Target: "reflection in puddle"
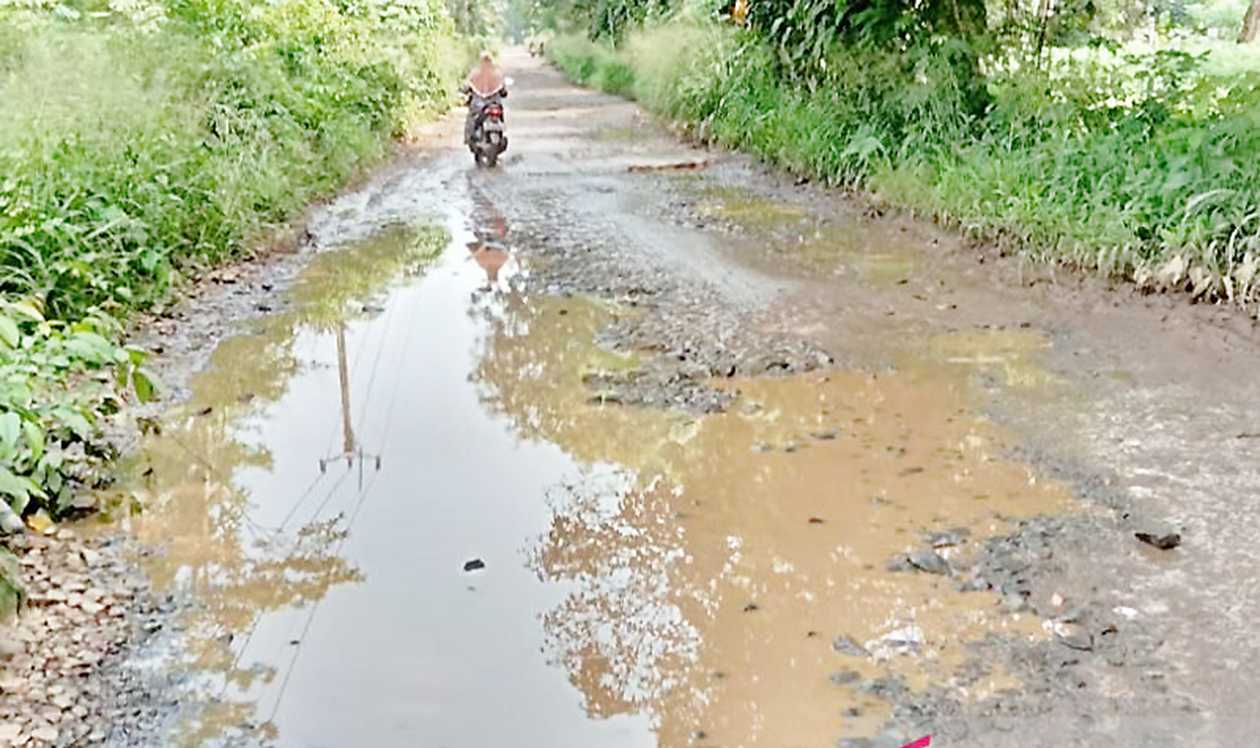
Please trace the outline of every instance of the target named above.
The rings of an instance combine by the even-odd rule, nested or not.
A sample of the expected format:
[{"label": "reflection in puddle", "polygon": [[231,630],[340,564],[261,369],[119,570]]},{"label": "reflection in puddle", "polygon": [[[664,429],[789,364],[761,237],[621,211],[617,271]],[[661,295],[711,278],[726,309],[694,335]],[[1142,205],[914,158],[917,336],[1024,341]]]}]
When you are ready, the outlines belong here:
[{"label": "reflection in puddle", "polygon": [[1037,355],[1051,346],[1048,340],[1042,333],[1029,330],[984,329],[965,332],[946,333],[934,336],[916,346],[913,356],[921,365],[937,362],[971,369],[998,379],[1005,387],[1027,389],[1048,387],[1058,381],[1052,374],[1040,365]]},{"label": "reflection in puddle", "polygon": [[[966,643],[990,635],[1043,636],[1034,619],[1001,611],[991,593],[958,594],[947,577],[887,570],[891,556],[921,546],[926,532],[962,528],[969,534],[942,554],[956,560],[1012,517],[1062,509],[1069,499],[1059,486],[1038,482],[1023,465],[1004,459],[1003,433],[971,410],[971,374],[1003,366],[1011,383],[1035,385],[1037,336],[933,338],[893,374],[834,373],[722,383],[739,394],[729,412],[704,417],[607,405],[600,384],[638,375],[640,355],[604,351],[593,341],[604,324],[634,310],[585,298],[525,297],[513,281],[529,271],[517,263],[507,222],[474,187],[451,207],[446,230],[397,229],[315,260],[293,291],[296,309],[220,346],[187,402],[170,415],[138,456],[137,478],[148,509],[135,523],[140,536],[163,551],[145,562],[156,587],[195,596],[177,656],[201,705],[180,728],[182,744],[547,746],[820,745],[880,729],[889,707],[862,690],[874,678],[891,678],[913,690],[949,681],[977,694],[1018,684],[969,660]],[[463,564],[475,558],[486,568],[467,574]]]},{"label": "reflection in puddle", "polygon": [[[512,415],[527,434],[560,444],[582,462],[620,465],[616,479],[561,486],[551,494],[556,513],[533,559],[543,579],[577,582],[577,589],[543,619],[551,658],[565,666],[592,714],[651,713],[660,745],[683,745],[701,732],[718,744],[827,744],[840,733],[872,732],[886,717],[886,707],[857,693],[858,682],[838,686],[830,676],[852,669],[858,678],[898,677],[911,689],[963,679],[975,695],[1015,685],[1004,673],[960,668],[968,659],[964,643],[991,634],[1042,637],[1035,619],[998,612],[993,594],[959,595],[944,577],[885,570],[890,556],[922,545],[925,532],[963,527],[973,542],[1006,527],[1001,518],[1063,509],[1069,497],[1059,486],[1038,483],[1024,466],[1003,459],[1001,433],[968,410],[968,372],[940,363],[920,363],[888,377],[841,373],[733,383],[741,395],[732,411],[695,420],[649,411],[591,406],[575,378],[594,354],[590,334],[608,314],[590,303],[568,301],[516,307],[493,338],[480,372],[493,394],[486,400]],[[832,646],[837,636],[848,636],[876,654],[873,659],[842,656]],[[857,719],[842,719],[841,707],[856,708]],[[954,558],[974,545],[944,550]]]}]

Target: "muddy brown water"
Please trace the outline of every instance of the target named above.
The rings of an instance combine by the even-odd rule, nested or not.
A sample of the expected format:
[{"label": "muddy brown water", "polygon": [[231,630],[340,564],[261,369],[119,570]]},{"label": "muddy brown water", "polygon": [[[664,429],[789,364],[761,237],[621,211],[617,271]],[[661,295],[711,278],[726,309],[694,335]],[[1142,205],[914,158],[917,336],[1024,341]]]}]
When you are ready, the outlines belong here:
[{"label": "muddy brown water", "polygon": [[[144,563],[157,588],[194,598],[167,666],[187,675],[186,709],[170,740],[184,744],[548,746],[813,745],[879,731],[889,707],[830,677],[848,668],[864,677],[901,676],[914,688],[949,678],[966,659],[964,643],[991,633],[1034,638],[1046,635],[1031,616],[1002,613],[993,594],[958,594],[944,577],[885,570],[889,557],[920,545],[926,530],[962,527],[976,540],[1007,528],[1005,518],[1066,508],[1067,493],[1004,456],[1003,432],[971,409],[967,367],[997,365],[1035,379],[1036,337],[942,337],[892,374],[831,371],[780,379],[725,382],[740,395],[730,412],[706,417],[597,404],[586,379],[635,370],[636,358],[597,348],[594,336],[619,308],[585,297],[525,297],[511,282],[530,267],[512,254],[505,224],[478,225],[469,178],[457,170],[444,185],[447,206],[321,252],[295,283],[294,307],[221,344],[181,405],[138,452],[135,485],[147,511],[132,522],[140,539],[162,550]],[[972,683],[977,697],[1020,684],[996,667]],[[876,654],[871,660],[836,653],[832,641],[846,635]]]},{"label": "muddy brown water", "polygon": [[[999,662],[976,661],[969,643],[994,637],[1037,643],[1050,637],[1039,617],[1007,609],[993,592],[958,593],[956,578],[888,569],[890,557],[924,547],[927,532],[960,531],[941,556],[960,565],[1020,516],[1089,512],[1043,470],[1015,458],[1022,436],[986,417],[993,386],[1011,394],[1032,414],[1057,409],[1080,393],[1049,360],[1067,349],[1040,326],[981,326],[962,293],[937,285],[920,235],[833,216],[819,222],[806,204],[774,201],[688,175],[666,176],[702,221],[735,224],[738,236],[697,230],[663,211],[654,176],[626,180],[626,166],[696,160],[696,153],[643,129],[631,107],[584,95],[537,70],[527,73],[508,113],[514,147],[500,172],[479,173],[453,148],[405,165],[319,210],[310,223],[318,251],[292,288],[292,308],[254,323],[220,345],[181,403],[137,449],[130,485],[147,509],[128,524],[156,553],[141,560],[157,589],[192,602],[150,666],[178,676],[180,709],[162,744],[321,746],[819,746],[883,731],[892,708],[862,685],[886,677],[917,691],[947,684],[968,702],[1029,687]],[[515,238],[531,226],[534,239],[586,230],[618,232],[666,273],[702,278],[742,305],[766,305],[790,284],[796,306],[778,325],[842,342],[847,354],[837,368],[786,377],[721,380],[735,398],[726,412],[703,416],[619,405],[601,386],[635,374],[652,352],[611,351],[595,343],[606,324],[644,311],[594,296],[525,292],[540,264]],[[1135,375],[1112,360],[1098,375],[1118,383]],[[817,278],[849,283],[839,294]],[[459,123],[434,128],[445,139]]]}]

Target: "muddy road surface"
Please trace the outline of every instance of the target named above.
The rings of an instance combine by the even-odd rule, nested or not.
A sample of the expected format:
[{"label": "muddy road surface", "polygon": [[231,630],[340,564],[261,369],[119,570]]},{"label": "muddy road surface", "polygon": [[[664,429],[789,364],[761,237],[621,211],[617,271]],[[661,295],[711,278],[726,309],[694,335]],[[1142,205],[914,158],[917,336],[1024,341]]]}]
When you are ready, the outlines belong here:
[{"label": "muddy road surface", "polygon": [[[1260,432],[1255,334],[1242,317],[1165,298],[1144,299],[977,251],[951,235],[764,171],[743,157],[689,148],[628,103],[575,88],[537,62],[517,54],[506,61],[516,81],[506,112],[511,147],[498,170],[476,170],[451,118],[424,134],[415,152],[314,213],[304,255],[267,288],[267,310],[222,341],[134,451],[127,484],[147,508],[125,525],[152,552],[138,559],[158,593],[181,610],[130,667],[162,697],[161,721],[112,733],[113,745],[532,747],[900,746],[930,735],[934,746],[1252,746],[1260,733],[1260,584]],[[1179,546],[1161,550],[1136,535],[1178,535]],[[203,318],[231,306],[202,298]]]}]

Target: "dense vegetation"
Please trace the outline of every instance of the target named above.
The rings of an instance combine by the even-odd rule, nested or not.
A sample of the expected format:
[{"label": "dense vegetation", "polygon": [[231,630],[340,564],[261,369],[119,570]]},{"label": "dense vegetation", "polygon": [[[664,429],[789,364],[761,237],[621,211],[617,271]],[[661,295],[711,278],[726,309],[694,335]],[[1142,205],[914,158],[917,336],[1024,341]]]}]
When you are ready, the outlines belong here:
[{"label": "dense vegetation", "polygon": [[383,155],[390,139],[421,114],[449,105],[455,77],[469,58],[456,39],[445,5],[436,0],[274,0],[97,0],[0,2],[0,234],[0,498],[0,525],[19,527],[18,515],[41,510],[54,516],[74,503],[77,488],[94,484],[102,452],[100,422],[128,399],[147,399],[155,386],[143,372],[143,354],[120,346],[121,323],[128,313],[160,301],[172,286],[212,265],[240,255],[318,194],[332,190],[363,164]]},{"label": "dense vegetation", "polygon": [[1107,2],[940,0],[755,0],[733,4],[662,4],[654,0],[562,1],[539,8],[536,17],[557,25],[562,33],[548,47],[550,57],[574,78],[614,93],[634,95],[657,112],[691,126],[699,137],[756,154],[789,169],[841,185],[864,188],[892,203],[927,213],[1039,259],[1066,263],[1133,280],[1147,287],[1188,289],[1200,298],[1224,299],[1252,307],[1260,300],[1260,47],[1235,44],[1247,9],[1243,3],[1160,0],[1149,6]]}]

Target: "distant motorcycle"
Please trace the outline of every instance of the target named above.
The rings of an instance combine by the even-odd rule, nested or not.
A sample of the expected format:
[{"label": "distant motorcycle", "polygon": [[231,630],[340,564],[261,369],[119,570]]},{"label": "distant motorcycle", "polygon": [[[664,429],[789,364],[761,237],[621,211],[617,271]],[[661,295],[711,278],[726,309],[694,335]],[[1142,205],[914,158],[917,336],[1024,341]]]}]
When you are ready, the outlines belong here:
[{"label": "distant motorcycle", "polygon": [[469,120],[466,124],[466,134],[467,144],[478,166],[485,167],[495,167],[500,155],[507,149],[508,141],[504,128],[504,115],[503,100],[507,95],[506,85],[497,91],[486,95],[466,87]]}]

